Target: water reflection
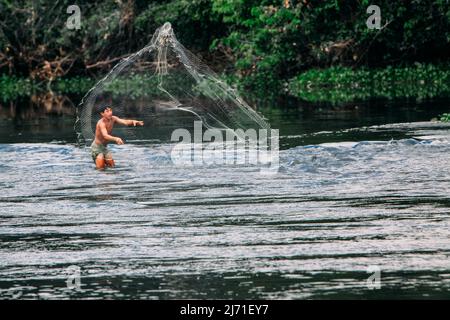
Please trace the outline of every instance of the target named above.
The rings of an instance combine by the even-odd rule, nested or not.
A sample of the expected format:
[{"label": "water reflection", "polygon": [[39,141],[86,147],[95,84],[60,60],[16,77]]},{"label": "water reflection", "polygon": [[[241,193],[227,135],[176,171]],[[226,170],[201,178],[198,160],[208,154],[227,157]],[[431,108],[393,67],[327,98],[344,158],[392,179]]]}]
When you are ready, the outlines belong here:
[{"label": "water reflection", "polygon": [[73,96],[64,95],[53,92],[43,92],[45,93],[34,94],[28,97],[22,97],[4,102],[0,102],[0,119],[16,119],[16,121],[33,120],[41,118],[50,115],[74,115],[74,110],[75,104],[74,102],[77,98]]},{"label": "water reflection", "polygon": [[[323,133],[319,138],[314,133],[326,131],[333,132],[350,128],[401,122],[428,121],[443,113],[448,112],[448,99],[435,99],[423,101],[374,99],[363,102],[353,103],[343,103],[338,106],[330,103],[312,103],[289,97],[284,97],[274,101],[251,101],[251,106],[258,106],[258,110],[267,118],[272,127],[280,130],[281,140],[281,149],[301,144],[325,142]],[[76,107],[81,100],[82,96],[77,94],[63,95],[52,92],[46,92],[28,97],[22,97],[4,102],[0,102],[0,142],[58,142],[76,143],[76,134],[74,128],[76,117]],[[171,132],[178,127],[191,129],[194,118],[191,114],[184,112],[167,111],[156,108],[149,108],[138,101],[136,105],[129,104],[125,98],[118,115],[125,118],[130,116],[145,117],[148,124],[145,128],[145,140],[164,141],[170,141]],[[338,141],[343,137],[334,133],[325,138]],[[116,127],[118,135],[125,129]],[[356,135],[362,134],[359,130]]]}]

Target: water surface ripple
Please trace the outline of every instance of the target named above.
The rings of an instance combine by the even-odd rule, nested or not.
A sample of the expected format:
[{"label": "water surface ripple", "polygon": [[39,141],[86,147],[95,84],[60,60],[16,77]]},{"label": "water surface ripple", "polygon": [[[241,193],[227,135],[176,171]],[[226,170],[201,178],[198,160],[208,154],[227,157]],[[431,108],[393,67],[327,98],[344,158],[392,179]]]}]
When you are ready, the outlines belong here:
[{"label": "water surface ripple", "polygon": [[[174,167],[169,157],[170,145],[164,144],[112,146],[117,165],[115,170],[95,171],[88,151],[71,145],[54,143],[22,144],[0,144],[0,297],[44,298],[140,298],[159,299],[182,298],[277,298],[281,299],[366,297],[402,298],[409,297],[447,297],[450,286],[450,194],[450,136],[446,128],[423,124],[399,124],[386,127],[359,128],[355,131],[401,130],[404,134],[402,139],[371,141],[345,141],[296,146],[280,152],[280,169],[277,175],[263,174],[258,168],[237,166],[189,168]],[[381,290],[368,290],[366,283],[368,266],[378,266],[381,271]],[[67,289],[68,266],[81,267],[81,290]]]}]

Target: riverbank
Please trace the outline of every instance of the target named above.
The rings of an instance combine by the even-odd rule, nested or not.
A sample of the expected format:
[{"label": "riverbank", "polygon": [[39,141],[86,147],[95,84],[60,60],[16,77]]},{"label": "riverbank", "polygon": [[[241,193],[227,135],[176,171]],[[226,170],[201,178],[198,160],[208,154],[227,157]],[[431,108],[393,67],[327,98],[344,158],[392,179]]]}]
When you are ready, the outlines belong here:
[{"label": "riverbank", "polygon": [[27,78],[21,78],[19,77],[2,75],[0,78],[0,102],[4,102],[21,97],[31,96],[35,94],[51,92],[56,92],[62,94],[67,94],[71,93],[80,94],[87,91],[96,83],[95,79],[83,77],[76,77],[64,79],[58,79],[51,82],[41,81],[37,81]]},{"label": "riverbank", "polygon": [[347,102],[363,101],[372,98],[384,98],[389,99],[410,98],[419,100],[440,97],[450,96],[450,67],[446,65],[417,64],[407,67],[389,67],[381,69],[354,69],[342,67],[335,67],[324,69],[311,69],[297,76],[289,81],[289,93],[301,99],[311,102],[329,102],[337,104]]},{"label": "riverbank", "polygon": [[[415,99],[419,100],[450,96],[450,66],[446,65],[416,64],[408,67],[389,67],[381,69],[354,69],[343,67],[333,67],[325,69],[311,69],[297,76],[286,83],[287,91],[280,94],[288,94],[311,103],[328,102],[335,104],[363,101],[374,98],[399,99],[397,98]],[[62,94],[84,94],[96,83],[96,79],[84,77],[62,78],[49,82],[40,82],[25,78],[11,77],[2,74],[0,78],[0,100],[4,102],[22,96],[30,96],[35,93],[52,91]],[[122,88],[136,87],[136,95],[148,94],[155,89],[154,79],[135,76],[122,81],[116,81],[111,87],[111,92],[119,94]],[[261,93],[249,92],[245,95],[259,97]],[[231,78],[223,76],[229,83]],[[239,87],[238,83],[230,83],[234,86]]]}]

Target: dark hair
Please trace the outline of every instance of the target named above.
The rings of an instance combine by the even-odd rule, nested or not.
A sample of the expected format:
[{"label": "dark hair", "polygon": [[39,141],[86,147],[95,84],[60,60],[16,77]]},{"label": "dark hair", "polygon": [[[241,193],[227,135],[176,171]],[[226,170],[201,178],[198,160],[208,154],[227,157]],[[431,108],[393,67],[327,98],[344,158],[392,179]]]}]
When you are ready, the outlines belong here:
[{"label": "dark hair", "polygon": [[96,113],[101,114],[99,113],[103,113],[106,109],[110,107],[109,105],[99,105],[95,107],[95,109]]}]

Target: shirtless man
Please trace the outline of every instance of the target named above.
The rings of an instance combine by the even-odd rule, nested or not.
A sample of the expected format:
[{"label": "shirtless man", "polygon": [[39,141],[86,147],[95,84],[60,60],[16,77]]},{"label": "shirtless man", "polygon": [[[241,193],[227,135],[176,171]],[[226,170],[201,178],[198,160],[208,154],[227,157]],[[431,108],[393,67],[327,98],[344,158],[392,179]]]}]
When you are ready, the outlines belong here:
[{"label": "shirtless man", "polygon": [[97,169],[102,170],[107,166],[114,167],[114,161],[110,152],[107,148],[107,144],[110,142],[114,142],[120,145],[125,144],[121,138],[112,136],[111,134],[114,124],[116,123],[128,126],[144,125],[143,121],[131,120],[125,120],[113,115],[111,107],[107,106],[101,106],[96,108],[97,111],[102,117],[97,123],[96,127],[95,138],[91,146],[91,153]]}]

